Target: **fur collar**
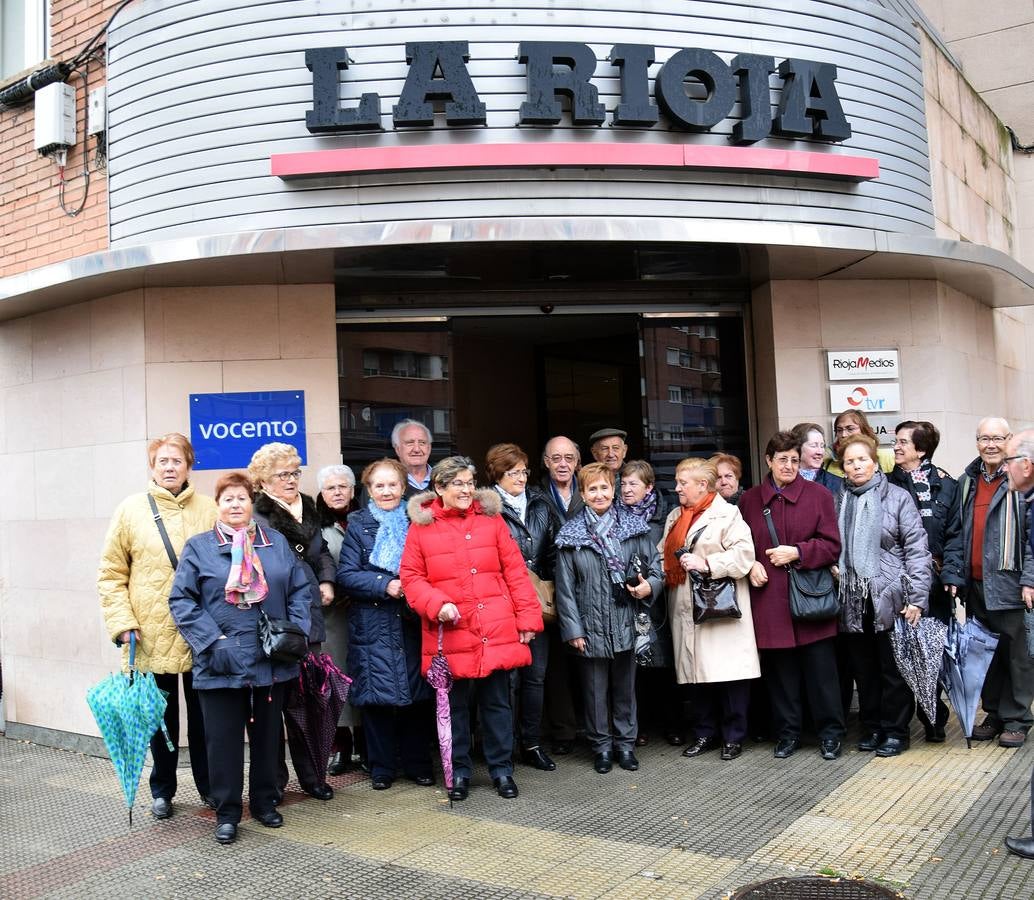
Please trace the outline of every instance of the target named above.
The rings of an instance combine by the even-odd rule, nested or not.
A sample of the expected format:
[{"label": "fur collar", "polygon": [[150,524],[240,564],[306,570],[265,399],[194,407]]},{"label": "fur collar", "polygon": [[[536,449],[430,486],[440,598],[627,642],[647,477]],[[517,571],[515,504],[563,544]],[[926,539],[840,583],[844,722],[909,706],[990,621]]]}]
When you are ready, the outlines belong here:
[{"label": "fur collar", "polygon": [[[407,504],[407,514],[414,525],[428,526],[436,519],[460,514],[456,511],[445,509],[434,491],[425,491],[412,496]],[[502,501],[495,490],[490,488],[477,489],[470,512],[493,516],[500,514]]]},{"label": "fur collar", "polygon": [[303,544],[306,548],[320,527],[320,522],[315,502],[307,495],[301,494],[303,514],[302,522],[298,523],[290,513],[266,494],[259,491],[254,502],[254,511],[267,519],[270,527],[282,533],[292,545]]},{"label": "fur collar", "polygon": [[[584,512],[580,511],[575,517],[565,523],[557,535],[556,542],[557,547],[569,547],[576,548],[589,546],[595,550],[596,546],[589,533]],[[630,514],[619,504],[614,504],[618,519],[611,533],[618,542],[644,534],[649,534],[649,524],[638,517]]]}]

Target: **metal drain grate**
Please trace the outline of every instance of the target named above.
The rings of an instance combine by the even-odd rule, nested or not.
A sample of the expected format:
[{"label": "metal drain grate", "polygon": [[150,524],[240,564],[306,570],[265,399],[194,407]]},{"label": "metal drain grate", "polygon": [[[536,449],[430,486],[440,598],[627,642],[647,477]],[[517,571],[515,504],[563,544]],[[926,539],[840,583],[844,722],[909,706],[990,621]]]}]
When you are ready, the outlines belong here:
[{"label": "metal drain grate", "polygon": [[771,879],[742,887],[731,896],[729,900],[870,900],[890,898],[900,898],[905,896],[875,883],[862,880],[813,876]]}]

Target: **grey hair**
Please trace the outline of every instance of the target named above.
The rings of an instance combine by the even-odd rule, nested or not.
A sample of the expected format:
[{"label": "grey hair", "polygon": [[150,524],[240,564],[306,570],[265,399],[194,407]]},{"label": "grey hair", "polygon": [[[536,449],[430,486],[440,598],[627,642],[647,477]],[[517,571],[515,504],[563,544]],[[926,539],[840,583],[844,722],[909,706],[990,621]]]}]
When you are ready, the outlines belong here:
[{"label": "grey hair", "polygon": [[422,422],[409,418],[399,421],[393,428],[391,434],[391,446],[397,451],[399,447],[401,431],[411,426],[416,426],[420,428],[425,432],[429,446],[433,444],[433,436],[429,428]]},{"label": "grey hair", "polygon": [[979,436],[982,428],[989,423],[1000,422],[1004,426],[1004,430],[1007,435],[1011,433],[1011,429],[1007,420],[1002,417],[994,416],[989,416],[981,419],[978,423],[975,434]]},{"label": "grey hair", "polygon": [[434,465],[431,472],[431,481],[438,488],[444,488],[461,472],[468,471],[476,476],[476,467],[469,457],[456,455],[444,458]]},{"label": "grey hair", "polygon": [[555,440],[566,440],[574,447],[576,459],[576,465],[580,465],[581,459],[580,449],[577,443],[564,435],[556,435],[548,440],[543,448],[542,457],[543,466],[548,462],[548,448]]},{"label": "grey hair", "polygon": [[356,479],[353,470],[347,465],[340,464],[336,465],[329,465],[321,468],[318,472],[316,477],[318,488],[322,492],[327,480],[335,476],[343,478],[349,485],[354,488],[356,484]]},{"label": "grey hair", "polygon": [[1034,429],[1026,429],[1014,436],[1015,444],[1015,455],[1024,457],[1034,462]]}]

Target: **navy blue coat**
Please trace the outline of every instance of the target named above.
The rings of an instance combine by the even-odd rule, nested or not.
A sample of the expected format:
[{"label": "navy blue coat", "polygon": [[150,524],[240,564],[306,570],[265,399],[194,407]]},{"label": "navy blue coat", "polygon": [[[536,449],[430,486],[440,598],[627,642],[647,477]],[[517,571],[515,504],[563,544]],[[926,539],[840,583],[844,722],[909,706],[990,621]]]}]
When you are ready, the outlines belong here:
[{"label": "navy blue coat", "polygon": [[305,566],[299,562],[285,538],[277,532],[258,527],[253,546],[261,561],[269,591],[264,600],[248,609],[240,609],[226,601],[225,588],[230,569],[231,543],[214,528],[188,539],[180,556],[169,600],[171,615],[193,654],[193,685],[195,689],[237,688],[272,685],[298,676],[299,665],[272,662],[263,655],[258,638],[259,609],[272,619],[289,619],[308,632],[310,625],[311,581]]},{"label": "navy blue coat", "polygon": [[380,525],[366,507],[351,514],[342,544],[336,582],[351,601],[348,617],[348,673],[353,680],[348,702],[354,706],[376,705],[403,706],[431,697],[431,689],[421,674],[421,634],[419,621],[403,599],[390,597],[386,592],[389,582],[399,576],[373,566],[369,560]]}]

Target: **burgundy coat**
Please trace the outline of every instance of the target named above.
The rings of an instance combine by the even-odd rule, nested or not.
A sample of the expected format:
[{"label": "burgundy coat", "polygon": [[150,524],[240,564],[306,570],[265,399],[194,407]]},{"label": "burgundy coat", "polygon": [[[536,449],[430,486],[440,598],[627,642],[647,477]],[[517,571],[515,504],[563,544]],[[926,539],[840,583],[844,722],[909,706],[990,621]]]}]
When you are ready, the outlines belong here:
[{"label": "burgundy coat", "polygon": [[769,476],[761,484],[746,491],[739,501],[739,510],[752,532],[756,557],[765,567],[769,581],[761,588],[751,587],[752,609],[758,650],[792,648],[836,636],[838,619],[814,622],[792,620],[789,610],[789,576],[785,570],[770,563],[765,551],[774,547],[762,511],[768,505],[781,544],[797,546],[801,558],[795,565],[804,569],[814,569],[836,564],[840,554],[841,544],[832,495],[829,490],[799,476],[780,493],[776,491]]}]

